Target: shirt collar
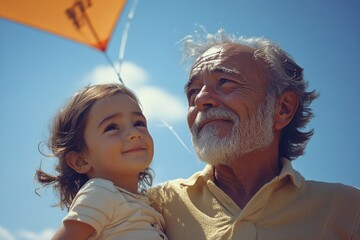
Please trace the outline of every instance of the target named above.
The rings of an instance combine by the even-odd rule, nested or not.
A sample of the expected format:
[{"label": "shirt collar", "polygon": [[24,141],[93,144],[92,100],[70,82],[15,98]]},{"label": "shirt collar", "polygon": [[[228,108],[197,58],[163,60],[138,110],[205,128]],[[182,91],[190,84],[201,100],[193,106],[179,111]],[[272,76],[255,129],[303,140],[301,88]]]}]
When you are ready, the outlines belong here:
[{"label": "shirt collar", "polygon": [[294,169],[291,163],[291,161],[285,158],[283,158],[281,159],[282,169],[278,177],[279,179],[280,180],[288,176],[289,176],[294,185],[299,189],[304,181],[304,179],[302,175]]},{"label": "shirt collar", "polygon": [[[285,158],[281,158],[282,169],[278,177],[275,177],[279,180],[281,180],[286,177],[289,176],[294,185],[298,188],[301,186],[304,180],[300,173],[295,170],[292,166],[291,161]],[[198,181],[203,179],[205,183],[208,180],[213,180],[214,176],[214,167],[210,165],[206,165],[204,169],[203,170],[196,173],[181,183],[184,186],[193,186]]]},{"label": "shirt collar", "polygon": [[206,165],[202,171],[197,172],[189,178],[183,181],[181,184],[185,186],[191,186],[195,185],[195,183],[199,180],[204,180],[205,182],[210,179],[213,179],[214,175],[214,167],[210,165]]}]

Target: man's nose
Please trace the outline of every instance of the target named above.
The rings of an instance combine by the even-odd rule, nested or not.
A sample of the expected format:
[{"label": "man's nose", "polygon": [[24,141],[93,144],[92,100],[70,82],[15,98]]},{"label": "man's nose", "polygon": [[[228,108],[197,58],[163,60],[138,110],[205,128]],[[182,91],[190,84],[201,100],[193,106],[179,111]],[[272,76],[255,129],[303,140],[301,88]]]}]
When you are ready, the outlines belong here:
[{"label": "man's nose", "polygon": [[195,98],[195,105],[200,111],[204,111],[209,109],[218,105],[216,98],[216,95],[213,89],[205,85],[205,86],[202,87],[200,91]]}]

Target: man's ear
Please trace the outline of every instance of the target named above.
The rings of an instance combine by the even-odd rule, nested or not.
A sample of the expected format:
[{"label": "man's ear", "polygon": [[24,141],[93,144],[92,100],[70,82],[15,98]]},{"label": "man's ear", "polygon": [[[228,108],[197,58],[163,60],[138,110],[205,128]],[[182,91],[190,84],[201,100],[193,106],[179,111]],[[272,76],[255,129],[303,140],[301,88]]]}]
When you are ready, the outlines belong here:
[{"label": "man's ear", "polygon": [[91,165],[83,158],[82,154],[79,153],[74,151],[72,151],[68,153],[66,157],[67,164],[78,173],[81,174],[88,173],[91,169]]},{"label": "man's ear", "polygon": [[274,115],[274,127],[276,130],[280,130],[287,126],[290,123],[294,116],[298,108],[299,103],[297,94],[295,92],[291,91],[287,91],[278,97]]}]

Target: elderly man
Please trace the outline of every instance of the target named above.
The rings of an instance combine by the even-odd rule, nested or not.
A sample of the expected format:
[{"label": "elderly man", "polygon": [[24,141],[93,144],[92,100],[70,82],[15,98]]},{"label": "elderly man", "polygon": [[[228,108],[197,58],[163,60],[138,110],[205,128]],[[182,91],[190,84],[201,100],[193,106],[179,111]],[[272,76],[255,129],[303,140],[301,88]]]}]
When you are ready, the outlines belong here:
[{"label": "elderly man", "polygon": [[302,155],[307,143],[314,131],[302,131],[313,115],[309,105],[318,96],[315,91],[307,91],[307,85],[303,78],[303,69],[296,64],[293,59],[276,45],[263,38],[237,39],[225,35],[224,31],[220,31],[213,35],[208,34],[204,42],[189,37],[184,40],[185,53],[197,59],[192,65],[189,78],[185,88],[189,106],[188,111],[188,124],[191,131],[194,149],[200,159],[208,164],[203,170],[186,179],[173,180],[152,189],[149,194],[154,198],[153,206],[164,215],[166,222],[166,233],[169,240],[236,239],[252,240],[311,239],[360,239],[360,190],[348,186],[306,180],[292,168],[291,161]]}]

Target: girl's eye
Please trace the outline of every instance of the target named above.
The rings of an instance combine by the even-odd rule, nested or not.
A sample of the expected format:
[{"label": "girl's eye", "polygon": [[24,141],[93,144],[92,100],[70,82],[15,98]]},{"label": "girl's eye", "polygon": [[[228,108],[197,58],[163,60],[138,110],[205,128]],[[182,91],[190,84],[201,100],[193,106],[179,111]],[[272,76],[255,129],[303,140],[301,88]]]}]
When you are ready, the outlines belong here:
[{"label": "girl's eye", "polygon": [[134,124],[135,127],[146,127],[146,122],[141,120],[137,120],[139,121],[135,121]]},{"label": "girl's eye", "polygon": [[115,124],[111,124],[109,125],[105,128],[104,132],[106,132],[114,130],[119,130],[119,127]]}]

